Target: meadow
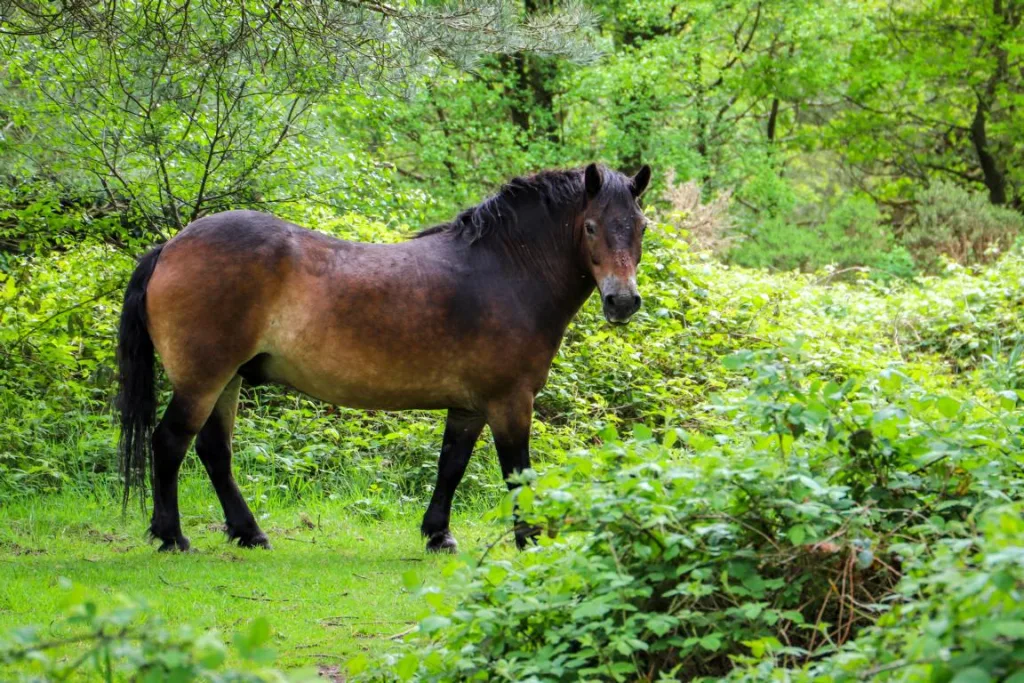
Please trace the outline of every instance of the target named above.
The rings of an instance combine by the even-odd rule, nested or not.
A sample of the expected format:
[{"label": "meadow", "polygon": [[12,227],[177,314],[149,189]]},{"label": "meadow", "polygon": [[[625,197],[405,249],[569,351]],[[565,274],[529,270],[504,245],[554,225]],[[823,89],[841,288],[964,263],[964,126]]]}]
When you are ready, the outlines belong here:
[{"label": "meadow", "polygon": [[[254,0],[17,0],[0,4],[0,680],[38,681],[660,681],[1024,683],[1024,164],[1024,13],[1019,0],[777,0],[517,0],[281,2]],[[453,218],[519,178],[546,169],[582,169],[594,161],[627,174],[652,167],[651,185],[638,204],[649,220],[637,276],[644,305],[628,326],[610,326],[593,296],[569,327],[534,410],[530,469],[510,494],[486,428],[455,497],[452,529],[460,554],[428,555],[418,529],[436,477],[444,419],[440,413],[361,411],[332,406],[273,385],[242,388],[234,445],[235,477],[274,549],[250,552],[229,544],[209,478],[193,453],[182,469],[182,516],[194,552],[159,554],[146,535],[150,500],[133,496],[123,510],[118,455],[116,334],[125,288],[138,257],[204,216],[231,209],[260,210],[343,239],[390,244]],[[535,544],[518,553],[509,533],[515,509],[540,532]],[[171,387],[158,371],[159,404],[168,405]]]},{"label": "meadow", "polygon": [[[990,267],[909,283],[879,284],[861,274],[774,274],[725,266],[691,251],[663,225],[652,230],[640,280],[647,307],[628,328],[610,328],[592,301],[572,328],[539,401],[533,441],[537,472],[515,500],[545,531],[537,548],[517,554],[506,529],[512,511],[486,434],[457,497],[453,530],[462,545],[457,557],[426,555],[416,529],[432,484],[440,424],[435,414],[370,414],[331,408],[269,388],[245,390],[236,446],[237,478],[275,546],[270,552],[237,549],[224,541],[217,502],[194,456],[186,466],[182,514],[196,552],[163,556],[144,540],[145,518],[133,503],[122,519],[116,475],[95,465],[110,459],[117,435],[109,415],[63,420],[22,460],[3,509],[3,626],[38,625],[34,632],[10,630],[5,651],[12,672],[86,670],[100,676],[160,670],[155,661],[182,676],[217,676],[224,667],[264,679],[319,671],[358,678],[448,680],[475,676],[566,680],[674,676],[762,680],[784,673],[793,680],[843,680],[883,666],[903,680],[934,680],[937,671],[988,669],[990,680],[1006,680],[1017,668],[1020,495],[1020,283],[1024,260],[1014,251]],[[9,424],[35,430],[48,418],[9,397]],[[209,642],[232,642],[222,656],[208,657]],[[91,311],[99,320],[117,312],[99,305]],[[65,638],[73,642],[54,651],[43,646]],[[59,471],[60,457],[80,463]]]}]

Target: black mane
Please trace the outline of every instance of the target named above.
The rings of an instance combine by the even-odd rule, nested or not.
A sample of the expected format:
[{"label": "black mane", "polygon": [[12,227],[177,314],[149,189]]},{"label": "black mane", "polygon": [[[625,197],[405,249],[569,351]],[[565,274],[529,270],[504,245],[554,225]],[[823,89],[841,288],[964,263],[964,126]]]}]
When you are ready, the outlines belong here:
[{"label": "black mane", "polygon": [[[454,220],[423,229],[413,237],[417,238],[440,233],[448,233],[472,243],[493,234],[507,234],[519,226],[517,213],[525,207],[541,202],[552,217],[570,206],[578,206],[582,204],[584,189],[584,169],[578,168],[566,170],[545,170],[532,175],[514,178],[506,183],[497,193],[478,204],[459,213]],[[604,183],[622,183],[629,181],[623,176],[602,166],[601,170]],[[530,227],[538,227],[535,223]]]}]

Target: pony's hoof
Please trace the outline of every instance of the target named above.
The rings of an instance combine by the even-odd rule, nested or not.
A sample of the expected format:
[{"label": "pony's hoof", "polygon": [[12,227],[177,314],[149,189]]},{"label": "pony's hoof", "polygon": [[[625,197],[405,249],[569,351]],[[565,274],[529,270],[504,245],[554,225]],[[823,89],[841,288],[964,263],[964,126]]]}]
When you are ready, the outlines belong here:
[{"label": "pony's hoof", "polygon": [[268,538],[264,532],[256,525],[255,520],[250,522],[238,525],[226,524],[225,529],[229,541],[237,541],[238,546],[244,548],[262,548],[268,550],[271,548]]},{"label": "pony's hoof", "polygon": [[265,550],[271,550],[271,545],[267,536],[261,532],[250,537],[238,537],[238,543],[239,547],[246,548],[261,548]]},{"label": "pony's hoof", "polygon": [[515,532],[515,541],[517,549],[521,551],[525,549],[529,545],[536,545],[538,537],[541,531],[540,527],[534,526],[529,526],[521,529],[517,528]]},{"label": "pony's hoof", "polygon": [[427,552],[432,553],[444,553],[453,554],[457,552],[458,544],[448,530],[432,535],[428,541],[426,548]]},{"label": "pony's hoof", "polygon": [[174,552],[172,551],[188,552],[191,546],[189,540],[183,536],[178,536],[176,539],[164,540],[158,549],[158,552]]}]

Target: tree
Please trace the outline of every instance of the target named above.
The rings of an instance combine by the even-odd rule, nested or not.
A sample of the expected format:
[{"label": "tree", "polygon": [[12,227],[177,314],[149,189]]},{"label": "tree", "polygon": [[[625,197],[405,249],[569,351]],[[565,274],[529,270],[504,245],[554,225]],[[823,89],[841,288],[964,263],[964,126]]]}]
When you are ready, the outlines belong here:
[{"label": "tree", "polygon": [[[503,1],[466,0],[455,4],[390,4],[373,0],[338,2],[266,2],[251,0],[100,0],[62,4],[56,9],[45,0],[14,0],[0,10],[0,49],[8,61],[2,74],[4,110],[0,118],[6,137],[0,143],[0,163],[7,174],[20,180],[41,178],[101,197],[107,211],[129,217],[137,232],[163,239],[201,215],[229,207],[321,196],[334,187],[367,177],[382,182],[382,170],[360,155],[340,155],[346,143],[322,130],[324,117],[318,106],[328,94],[395,92],[444,67],[469,68],[481,55],[533,53],[588,60],[595,52],[585,34],[590,15],[578,5],[521,19],[513,5]],[[346,169],[319,162],[324,159],[349,159]]]},{"label": "tree", "polygon": [[1017,0],[954,1],[922,0],[916,2],[887,4],[871,18],[876,31],[853,51],[849,82],[843,94],[846,105],[829,124],[831,145],[844,148],[844,160],[861,187],[885,202],[907,201],[908,179],[926,183],[932,178],[946,178],[971,188],[984,188],[992,204],[1008,204],[1021,209],[1024,180],[1020,143],[1024,129],[1019,109],[1024,98],[1024,5]]}]

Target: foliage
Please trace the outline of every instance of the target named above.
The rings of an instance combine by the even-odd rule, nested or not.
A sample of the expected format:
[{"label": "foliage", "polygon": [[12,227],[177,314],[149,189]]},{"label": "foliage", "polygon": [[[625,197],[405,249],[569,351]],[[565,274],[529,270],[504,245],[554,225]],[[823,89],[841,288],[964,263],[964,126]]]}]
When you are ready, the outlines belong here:
[{"label": "foliage", "polygon": [[[735,680],[842,681],[862,680],[937,681],[1021,681],[1024,665],[1024,613],[1020,607],[1024,579],[1020,544],[1022,506],[1018,504],[998,506],[967,518],[961,536],[935,540],[936,547],[927,549],[927,561],[919,562],[899,587],[898,602],[871,629],[821,664],[813,664],[793,673],[773,668],[770,661],[735,673]],[[910,546],[902,552],[917,553],[922,549]]]},{"label": "foliage", "polygon": [[[215,631],[197,631],[187,626],[178,628],[168,626],[143,603],[122,598],[118,607],[101,612],[96,601],[87,597],[84,590],[62,578],[62,586],[67,592],[64,602],[68,635],[56,639],[48,637],[38,629],[26,627],[15,631],[0,643],[0,663],[7,665],[26,664],[33,670],[34,680],[57,681],[94,674],[106,681],[210,681],[215,683],[299,680],[267,667],[274,660],[274,651],[268,646],[271,636],[270,625],[265,618],[256,618],[233,637],[233,649],[246,664],[245,668],[235,670],[225,667],[229,648]],[[70,657],[63,655],[73,646],[77,648]]]},{"label": "foliage", "polygon": [[[595,56],[584,31],[591,21],[589,13],[577,4],[522,19],[514,3],[465,1],[456,6],[406,4],[397,7],[375,2],[265,5],[238,0],[205,0],[201,2],[94,2],[53,10],[46,1],[14,2],[2,15],[0,89],[4,104],[0,120],[0,168],[12,188],[40,186],[41,194],[1,199],[9,212],[39,204],[52,195],[47,184],[58,185],[57,195],[86,204],[92,213],[121,218],[120,238],[167,239],[191,221],[208,213],[238,206],[258,207],[302,200],[330,201],[352,210],[365,187],[389,182],[381,164],[358,153],[361,147],[325,128],[328,117],[317,108],[329,95],[340,99],[411,87],[446,64],[468,69],[481,55],[534,52],[585,61]],[[25,230],[16,212],[17,238],[47,242]],[[47,231],[59,234],[59,223]]]},{"label": "foliage", "polygon": [[972,193],[949,182],[938,181],[919,194],[915,221],[905,228],[901,240],[925,269],[936,270],[941,266],[941,256],[965,265],[991,262],[1008,249],[1024,229],[1024,218],[1017,212],[991,204],[979,193]]},{"label": "foliage", "polygon": [[[633,440],[622,444],[609,429],[602,448],[573,454],[561,468],[548,468],[515,497],[523,516],[546,532],[540,548],[518,563],[482,561],[454,572],[459,599],[455,604],[433,590],[425,595],[435,613],[422,621],[416,650],[375,671],[375,677],[426,680],[661,680],[724,676],[735,668],[791,667],[830,656],[883,613],[890,627],[933,609],[946,592],[966,549],[972,548],[973,519],[986,517],[1024,483],[1018,451],[1024,432],[1013,390],[963,401],[948,393],[932,393],[896,369],[833,379],[834,371],[797,343],[777,350],[735,352],[724,359],[725,366],[749,377],[744,386],[712,402],[712,409],[728,418],[728,427],[709,434],[678,428],[666,429],[660,446],[646,427],[635,426]],[[951,674],[983,665],[995,673],[1009,671],[1020,650],[1004,651],[986,643],[1005,637],[1024,646],[1019,629],[973,624],[989,603],[1013,609],[1017,578],[999,571],[1020,565],[1016,546],[999,553],[1020,523],[1007,508],[995,517],[1000,539],[987,548],[996,566],[981,572],[965,599],[986,588],[981,605],[953,607],[944,628],[961,632],[967,643],[947,640],[970,654],[945,663]],[[885,636],[901,643],[914,655],[911,632]],[[930,625],[936,638],[947,634]],[[511,513],[512,495],[503,510]]]},{"label": "foliage", "polygon": [[791,214],[767,220],[742,231],[743,237],[729,255],[734,262],[750,267],[768,267],[776,269],[814,271],[830,265],[846,268],[865,265],[885,267],[892,260],[888,256],[895,247],[892,233],[882,223],[881,216],[875,203],[864,197],[851,196],[844,199],[827,213],[823,220],[812,225],[802,224]]}]

